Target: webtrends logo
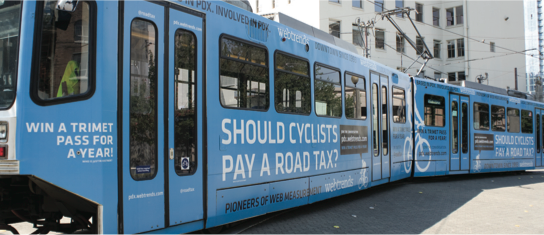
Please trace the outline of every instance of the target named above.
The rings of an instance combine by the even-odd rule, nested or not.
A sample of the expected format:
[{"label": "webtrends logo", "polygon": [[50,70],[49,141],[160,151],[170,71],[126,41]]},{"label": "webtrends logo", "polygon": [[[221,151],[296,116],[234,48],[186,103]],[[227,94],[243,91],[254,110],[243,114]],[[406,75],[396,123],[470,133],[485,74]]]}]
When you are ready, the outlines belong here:
[{"label": "webtrends logo", "polygon": [[278,28],[279,36],[287,39],[300,44],[304,45],[309,44],[310,39],[305,35],[299,35],[289,30],[288,28],[284,29]]}]

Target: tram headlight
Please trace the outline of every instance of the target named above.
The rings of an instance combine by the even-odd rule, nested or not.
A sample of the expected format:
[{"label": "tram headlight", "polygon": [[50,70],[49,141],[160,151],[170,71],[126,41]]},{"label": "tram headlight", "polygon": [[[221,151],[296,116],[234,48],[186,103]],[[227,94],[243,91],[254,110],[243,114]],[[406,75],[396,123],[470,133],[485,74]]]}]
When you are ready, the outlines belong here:
[{"label": "tram headlight", "polygon": [[7,139],[8,125],[7,123],[0,123],[0,140],[5,140]]}]

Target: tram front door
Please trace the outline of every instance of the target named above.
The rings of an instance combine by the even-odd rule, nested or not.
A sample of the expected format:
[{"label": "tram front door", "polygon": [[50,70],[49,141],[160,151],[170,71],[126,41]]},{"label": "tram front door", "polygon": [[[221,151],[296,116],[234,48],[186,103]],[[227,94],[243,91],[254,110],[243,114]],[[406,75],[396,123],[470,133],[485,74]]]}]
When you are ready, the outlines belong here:
[{"label": "tram front door", "polygon": [[371,96],[372,122],[372,181],[376,181],[391,177],[390,176],[390,147],[389,126],[390,112],[389,85],[388,76],[383,75],[372,71],[370,75]]},{"label": "tram front door", "polygon": [[203,199],[202,134],[202,122],[197,121],[202,115],[202,58],[204,15],[172,4],[135,0],[121,3],[124,13],[121,26],[122,54],[121,79],[119,83],[121,87],[120,95],[122,114],[122,164],[120,168],[122,175],[122,198],[120,198],[120,233],[138,233],[161,229],[203,220]]}]

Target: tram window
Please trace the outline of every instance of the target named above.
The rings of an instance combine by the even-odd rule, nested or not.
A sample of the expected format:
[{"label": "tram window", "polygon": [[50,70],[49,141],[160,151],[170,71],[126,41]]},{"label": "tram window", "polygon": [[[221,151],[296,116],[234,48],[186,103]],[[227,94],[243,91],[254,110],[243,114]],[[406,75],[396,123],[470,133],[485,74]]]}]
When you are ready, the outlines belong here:
[{"label": "tram window", "polygon": [[196,143],[197,130],[196,127],[196,114],[197,109],[195,101],[196,97],[196,68],[197,64],[196,39],[194,34],[188,31],[182,30],[177,30],[175,35],[174,68],[175,81],[174,117],[174,168],[177,175],[189,175],[196,172],[197,166]]},{"label": "tram window", "polygon": [[373,129],[372,134],[373,142],[374,156],[378,156],[379,154],[378,142],[379,136],[379,131],[378,126],[379,128],[378,107],[378,96],[379,98],[378,91],[379,93],[377,84],[373,84],[372,87],[372,113],[373,123],[372,121]]},{"label": "tram window", "polygon": [[220,62],[220,101],[223,107],[256,110],[267,110],[269,106],[269,81],[268,56],[266,49],[233,39],[221,37]]},{"label": "tram window", "polygon": [[531,111],[523,110],[521,112],[521,123],[522,133],[526,133],[531,134],[533,133],[533,114]]},{"label": "tram window", "polygon": [[452,142],[452,153],[454,154],[458,153],[458,143],[459,141],[458,136],[459,132],[458,125],[458,109],[459,109],[457,101],[452,101],[451,105],[451,109],[452,113],[451,112],[452,118],[451,128]]},{"label": "tram window", "polygon": [[505,108],[501,106],[497,106],[493,105],[491,107],[491,115],[492,131],[500,131],[504,132],[506,130],[505,119]]},{"label": "tram window", "polygon": [[405,90],[393,87],[393,122],[398,123],[405,123],[406,121],[406,111]]},{"label": "tram window", "polygon": [[92,17],[94,9],[93,5],[87,2],[81,2],[74,12],[59,11],[55,9],[57,1],[44,1],[43,14],[41,25],[41,34],[39,47],[39,65],[37,69],[33,91],[32,95],[42,101],[50,101],[68,98],[85,97],[86,94],[90,94],[94,82],[93,72],[90,68],[94,57],[92,52],[94,51],[93,43],[94,37],[91,32],[91,24],[95,19]]},{"label": "tram window", "polygon": [[3,1],[0,5],[0,86],[0,109],[7,108],[12,105],[15,99],[17,75],[19,42],[20,22],[22,1]]},{"label": "tram window", "polygon": [[314,91],[315,99],[315,111],[318,116],[341,117],[342,113],[342,106],[341,108],[342,100],[342,93],[340,78],[340,72],[336,70],[332,69],[316,64],[315,68],[315,93]]},{"label": "tram window", "polygon": [[540,131],[541,125],[540,120],[540,116],[538,113],[536,116],[536,131],[537,129],[536,135],[537,139],[536,137],[536,152],[539,153],[540,153]]},{"label": "tram window", "polygon": [[489,130],[489,105],[487,104],[478,103],[474,103],[474,129],[477,130]]},{"label": "tram window", "polygon": [[363,120],[367,118],[366,90],[366,84],[364,76],[356,75],[345,73],[345,81],[344,85],[345,93],[344,97],[346,118],[351,119],[363,119]]},{"label": "tram window", "polygon": [[277,52],[275,56],[275,76],[274,89],[275,105],[276,111],[280,113],[303,114],[308,115],[311,111],[311,84],[309,63],[307,61],[290,56],[280,52]]},{"label": "tram window", "polygon": [[424,97],[424,108],[425,116],[424,121],[426,126],[445,127],[444,109],[445,111],[445,98],[441,96],[430,95],[426,94]]},{"label": "tram window", "polygon": [[388,153],[388,109],[388,94],[386,86],[382,86],[382,98],[381,96],[382,104],[382,110],[381,108],[382,114],[382,134],[383,138],[382,141],[383,155],[387,155]]},{"label": "tram window", "polygon": [[520,131],[520,113],[519,109],[511,108],[507,108],[507,128],[508,132],[515,133],[519,133]]},{"label": "tram window", "polygon": [[468,149],[469,149],[468,145],[469,137],[468,139],[469,134],[468,133],[469,129],[468,118],[468,104],[464,102],[462,102],[461,112],[462,128],[462,139],[461,143],[462,153],[468,153]]},{"label": "tram window", "polygon": [[156,27],[152,22],[140,19],[135,19],[131,24],[130,49],[130,125],[129,134],[130,152],[130,172],[133,179],[138,180],[148,180],[155,177],[157,170],[158,155],[157,142],[157,88],[158,81],[157,74],[157,43],[156,39],[157,31]]}]

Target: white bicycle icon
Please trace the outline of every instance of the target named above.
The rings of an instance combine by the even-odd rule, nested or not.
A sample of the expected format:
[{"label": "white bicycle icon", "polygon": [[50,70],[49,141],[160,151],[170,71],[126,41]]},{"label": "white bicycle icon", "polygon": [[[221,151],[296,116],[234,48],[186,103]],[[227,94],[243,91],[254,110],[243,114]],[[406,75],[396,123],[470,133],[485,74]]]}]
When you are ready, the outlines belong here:
[{"label": "white bicycle icon", "polygon": [[369,182],[369,180],[367,176],[366,175],[367,170],[366,167],[366,161],[362,160],[362,168],[360,172],[361,176],[358,182],[358,185],[359,189],[366,188]]}]

